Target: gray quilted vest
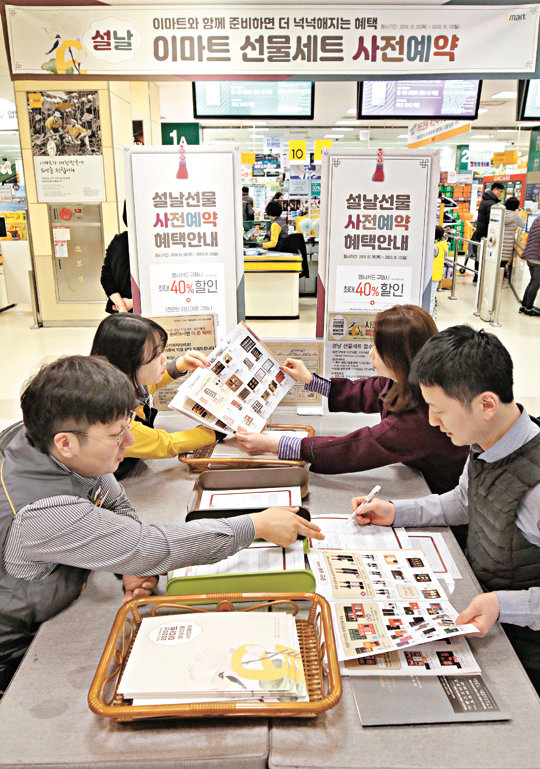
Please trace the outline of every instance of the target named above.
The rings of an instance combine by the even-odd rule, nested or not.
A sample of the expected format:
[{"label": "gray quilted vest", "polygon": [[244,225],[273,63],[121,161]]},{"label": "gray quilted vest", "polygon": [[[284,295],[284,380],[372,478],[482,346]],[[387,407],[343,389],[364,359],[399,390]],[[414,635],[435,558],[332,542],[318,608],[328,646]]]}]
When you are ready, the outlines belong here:
[{"label": "gray quilted vest", "polygon": [[[480,460],[471,450],[468,474],[468,506],[469,522],[467,542],[467,557],[478,579],[485,590],[521,590],[540,585],[540,548],[527,541],[516,526],[516,512],[520,502],[526,493],[540,482],[540,433],[503,459],[490,463]],[[525,668],[540,669],[540,631],[514,625],[505,625],[505,630]]]},{"label": "gray quilted vest", "polygon": [[[14,577],[6,573],[2,559],[0,559],[0,693],[5,688],[31,641],[41,622],[53,616],[72,603],[79,595],[89,572],[75,567],[59,565],[47,576],[38,580],[25,580]],[[61,468],[48,456],[31,446],[23,429],[15,436],[6,449],[1,471],[2,481],[0,485],[0,552],[4,551],[5,544],[16,512],[37,500],[62,495],[88,498],[88,492],[75,475]]]}]

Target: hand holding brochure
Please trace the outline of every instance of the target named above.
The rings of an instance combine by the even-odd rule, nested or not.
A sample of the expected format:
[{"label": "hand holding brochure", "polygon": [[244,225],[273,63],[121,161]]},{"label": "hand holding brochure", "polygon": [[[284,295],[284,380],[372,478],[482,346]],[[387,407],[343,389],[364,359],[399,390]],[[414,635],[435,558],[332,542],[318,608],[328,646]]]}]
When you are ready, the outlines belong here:
[{"label": "hand holding brochure", "polygon": [[206,425],[230,434],[241,427],[254,432],[262,432],[272,412],[294,384],[293,378],[280,370],[278,362],[252,331],[243,323],[239,323],[208,356],[209,369],[198,368],[179,388],[170,404],[172,408],[187,414]]},{"label": "hand holding brochure", "polygon": [[339,660],[345,660],[393,651],[456,635],[477,632],[473,625],[455,626],[457,613],[447,600],[443,589],[433,573],[421,550],[358,550],[326,551],[321,549],[309,554],[309,562],[317,581],[317,591],[331,602],[337,638]]}]

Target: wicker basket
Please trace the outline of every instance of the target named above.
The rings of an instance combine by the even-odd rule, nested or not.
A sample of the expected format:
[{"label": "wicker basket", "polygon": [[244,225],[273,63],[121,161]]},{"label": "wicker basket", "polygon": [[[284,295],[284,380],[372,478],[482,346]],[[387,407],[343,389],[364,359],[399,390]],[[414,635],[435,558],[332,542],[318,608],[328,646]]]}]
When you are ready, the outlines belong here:
[{"label": "wicker basket", "polygon": [[[202,718],[231,716],[270,717],[313,717],[337,705],[342,693],[342,687],[332,626],[330,607],[322,596],[312,593],[233,593],[223,594],[190,595],[179,597],[151,597],[132,600],[118,611],[88,694],[89,707],[95,714],[122,722],[151,718]],[[242,703],[231,701],[161,705],[133,705],[116,691],[142,618],[159,614],[217,611],[243,611],[266,610],[270,607],[290,607],[294,616],[299,613],[298,601],[307,602],[307,619],[296,618],[296,622],[309,698],[309,702],[265,703]],[[199,606],[201,600],[214,603],[215,607]],[[237,606],[243,603],[250,603],[245,609]]]}]

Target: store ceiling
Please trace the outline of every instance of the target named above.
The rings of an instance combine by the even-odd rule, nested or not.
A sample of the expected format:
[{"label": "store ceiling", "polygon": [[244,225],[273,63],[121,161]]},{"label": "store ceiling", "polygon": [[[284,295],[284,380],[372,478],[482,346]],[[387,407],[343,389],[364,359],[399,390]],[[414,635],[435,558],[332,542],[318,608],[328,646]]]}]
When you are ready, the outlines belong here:
[{"label": "store ceiling", "polygon": [[[360,142],[361,147],[382,144],[386,146],[406,146],[408,121],[401,120],[377,121],[355,121],[357,84],[351,81],[333,82],[316,82],[315,113],[313,121],[243,120],[200,120],[204,142],[239,142],[243,148],[262,149],[264,133],[272,129],[272,134],[312,140],[331,133],[343,145],[359,144],[359,130],[369,128],[369,138]],[[528,149],[530,134],[515,122],[516,96],[496,97],[500,93],[517,93],[517,80],[483,80],[479,118],[474,121],[472,131],[450,140],[444,144],[461,144],[476,141],[512,143],[522,151]],[[161,119],[171,122],[193,120],[192,108],[191,83],[160,83]],[[532,123],[520,124],[530,128]],[[341,121],[351,121],[344,125]]]}]

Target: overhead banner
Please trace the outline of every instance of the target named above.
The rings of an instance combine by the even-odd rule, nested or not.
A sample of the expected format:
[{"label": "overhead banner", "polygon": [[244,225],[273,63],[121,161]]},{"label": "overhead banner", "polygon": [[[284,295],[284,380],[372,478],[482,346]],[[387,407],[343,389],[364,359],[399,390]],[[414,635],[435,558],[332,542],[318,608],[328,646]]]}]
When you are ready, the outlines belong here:
[{"label": "overhead banner", "polygon": [[408,148],[416,148],[448,139],[454,136],[470,132],[472,123],[455,120],[424,120],[409,125],[408,130]]},{"label": "overhead banner", "polygon": [[[5,6],[13,74],[135,75],[228,76],[310,75],[365,76],[377,75],[394,76],[444,74],[502,73],[531,74],[535,72],[539,29],[540,5],[382,5],[307,5],[275,6],[264,4],[257,6],[196,5],[158,6]],[[506,55],[486,55],[486,52],[504,51]]]},{"label": "overhead banner", "polygon": [[125,147],[125,160],[130,256],[135,311],[148,316],[215,314],[216,321],[216,339],[220,340],[237,320],[237,294],[243,270],[240,165],[239,150],[229,146],[197,147],[180,145],[180,147]]},{"label": "overhead banner", "polygon": [[[431,150],[392,150],[332,149],[323,152],[322,175],[322,191],[319,267],[319,284],[323,286],[322,296],[326,295],[326,313],[376,313],[397,304],[428,304],[426,290],[431,281],[439,167],[439,152]],[[317,316],[317,336],[321,335],[321,308],[319,304]]]}]

